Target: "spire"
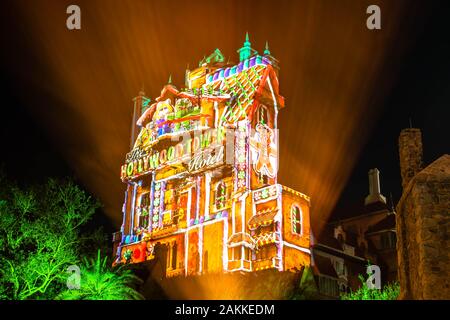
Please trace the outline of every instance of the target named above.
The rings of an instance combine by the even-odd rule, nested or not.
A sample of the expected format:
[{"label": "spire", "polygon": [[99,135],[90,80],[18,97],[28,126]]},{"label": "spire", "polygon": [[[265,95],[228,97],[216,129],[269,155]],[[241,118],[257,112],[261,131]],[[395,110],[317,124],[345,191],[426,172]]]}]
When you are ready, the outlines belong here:
[{"label": "spire", "polygon": [[145,96],[145,90],[144,83],[142,83],[141,89],[139,93],[138,92],[138,96]]},{"label": "spire", "polygon": [[270,55],[271,54],[269,50],[268,41],[266,41],[264,53],[264,55]]},{"label": "spire", "polygon": [[172,78],[171,74],[169,75],[168,84],[172,84]]},{"label": "spire", "polygon": [[238,51],[238,52],[240,56],[240,61],[243,61],[249,58],[251,58],[250,57],[254,51],[251,47],[251,42],[250,44],[248,32],[246,32],[245,41],[243,47],[241,47]]}]

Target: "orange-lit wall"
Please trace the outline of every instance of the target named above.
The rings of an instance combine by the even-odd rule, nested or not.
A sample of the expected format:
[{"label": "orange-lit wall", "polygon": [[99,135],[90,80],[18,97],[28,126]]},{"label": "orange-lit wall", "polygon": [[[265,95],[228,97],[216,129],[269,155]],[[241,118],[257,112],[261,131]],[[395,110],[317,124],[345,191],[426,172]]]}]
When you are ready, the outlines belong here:
[{"label": "orange-lit wall", "polygon": [[301,266],[305,266],[310,265],[310,256],[308,253],[302,252],[296,249],[285,246],[283,248],[284,261],[284,265],[283,269],[286,270],[294,269],[295,268],[300,270]]},{"label": "orange-lit wall", "polygon": [[[203,226],[203,273],[213,273],[222,272],[223,268],[223,262],[222,258],[223,252],[223,243],[224,223],[221,221],[210,224]],[[207,254],[207,260],[205,258]]]},{"label": "orange-lit wall", "polygon": [[[309,203],[304,199],[290,192],[283,190],[282,196],[283,224],[283,234],[284,240],[290,243],[301,247],[308,248],[310,247],[310,212]],[[294,204],[299,206],[301,210],[302,214],[302,234],[300,235],[294,234],[292,231],[292,225],[291,208]]]},{"label": "orange-lit wall", "polygon": [[188,231],[188,264],[187,262],[188,270],[188,275],[196,275],[199,270],[199,265],[200,261],[199,250],[198,244],[199,236],[198,228],[194,228]]}]

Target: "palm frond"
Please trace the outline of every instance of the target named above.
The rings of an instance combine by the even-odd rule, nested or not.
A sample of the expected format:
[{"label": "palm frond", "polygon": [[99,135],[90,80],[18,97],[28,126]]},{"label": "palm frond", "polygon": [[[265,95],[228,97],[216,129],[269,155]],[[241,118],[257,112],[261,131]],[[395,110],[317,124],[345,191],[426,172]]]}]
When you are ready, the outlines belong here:
[{"label": "palm frond", "polygon": [[143,281],[135,275],[129,270],[111,267],[107,257],[102,258],[99,250],[97,255],[97,259],[84,259],[84,263],[81,268],[81,278],[80,289],[76,289],[66,290],[58,295],[55,299],[70,300],[139,300],[145,298],[134,288]]}]

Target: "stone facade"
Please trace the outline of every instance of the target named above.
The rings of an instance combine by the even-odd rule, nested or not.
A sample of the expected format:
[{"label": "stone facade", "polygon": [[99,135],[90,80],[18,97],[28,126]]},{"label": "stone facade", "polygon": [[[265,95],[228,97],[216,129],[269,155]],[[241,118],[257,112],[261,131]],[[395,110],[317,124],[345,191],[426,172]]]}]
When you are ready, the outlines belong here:
[{"label": "stone facade", "polygon": [[403,189],[405,189],[410,181],[417,173],[421,171],[422,167],[422,152],[423,154],[421,131],[415,128],[408,128],[401,131],[399,138],[400,168],[401,169],[402,185]]},{"label": "stone facade", "polygon": [[404,189],[402,196],[397,206],[397,214],[396,223],[397,227],[398,275],[401,290],[400,299],[450,299],[450,287],[449,274],[450,258],[449,237],[450,215],[450,155],[443,155],[423,170],[418,171],[421,165],[422,143],[419,129],[404,129],[401,134],[399,141],[400,163]]}]

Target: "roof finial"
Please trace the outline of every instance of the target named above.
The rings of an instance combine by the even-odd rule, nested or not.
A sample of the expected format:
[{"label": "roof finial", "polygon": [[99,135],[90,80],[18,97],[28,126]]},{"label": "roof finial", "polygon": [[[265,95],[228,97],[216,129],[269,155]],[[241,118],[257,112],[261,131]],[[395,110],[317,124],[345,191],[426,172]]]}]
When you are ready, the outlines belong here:
[{"label": "roof finial", "polygon": [[246,33],[244,45],[245,48],[251,48],[251,44],[249,40],[249,35],[247,31]]},{"label": "roof finial", "polygon": [[269,41],[266,41],[264,53],[264,55],[269,55],[271,54],[269,49],[268,42]]},{"label": "roof finial", "polygon": [[172,84],[172,78],[171,74],[169,75],[168,84]]},{"label": "roof finial", "polygon": [[249,58],[254,50],[252,50],[250,40],[249,42],[249,37],[248,32],[246,32],[245,41],[243,47],[242,47],[238,50],[240,57],[240,61],[243,61]]}]

